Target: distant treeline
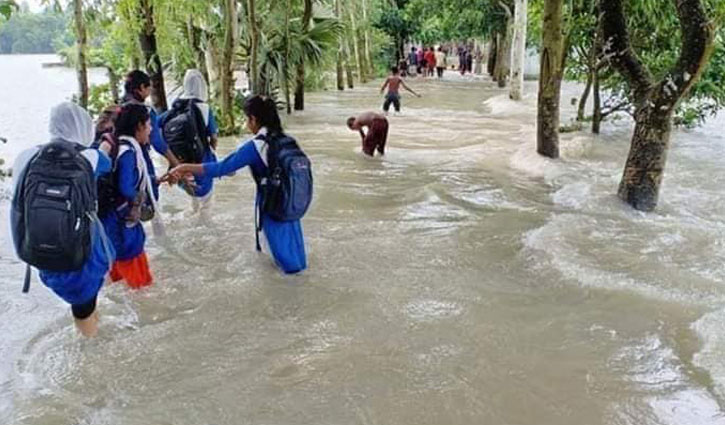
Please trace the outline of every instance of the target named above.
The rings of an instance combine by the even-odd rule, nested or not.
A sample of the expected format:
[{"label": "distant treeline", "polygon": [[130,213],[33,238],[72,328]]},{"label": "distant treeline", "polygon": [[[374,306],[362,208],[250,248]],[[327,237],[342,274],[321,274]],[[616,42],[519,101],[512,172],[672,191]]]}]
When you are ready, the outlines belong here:
[{"label": "distant treeline", "polygon": [[0,54],[25,54],[54,53],[61,46],[73,43],[73,34],[67,31],[69,18],[63,14],[48,10],[37,14],[26,11],[21,11],[12,15],[8,21],[0,21]]}]

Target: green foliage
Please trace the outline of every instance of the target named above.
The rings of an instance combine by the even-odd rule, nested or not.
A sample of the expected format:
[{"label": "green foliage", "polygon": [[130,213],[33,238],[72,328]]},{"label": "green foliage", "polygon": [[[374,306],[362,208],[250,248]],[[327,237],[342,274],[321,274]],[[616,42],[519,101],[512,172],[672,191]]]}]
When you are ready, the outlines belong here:
[{"label": "green foliage", "polygon": [[[681,45],[681,32],[679,20],[673,2],[663,2],[652,0],[630,1],[625,10],[628,21],[628,26],[634,51],[657,80],[665,79],[668,73],[675,65],[679,57]],[[721,27],[716,38],[713,57],[700,79],[693,87],[678,107],[674,121],[676,125],[691,127],[699,124],[725,106],[725,90],[722,83],[722,77],[725,73],[725,43]],[[617,97],[626,98],[631,95],[625,82],[620,75],[614,73],[604,80],[604,88]],[[724,17],[722,2],[718,0],[705,0],[704,3],[710,15],[716,22]]]},{"label": "green foliage", "polygon": [[405,40],[415,31],[414,24],[401,9],[387,7],[383,9],[374,25],[381,30],[388,34],[393,38]]},{"label": "green foliage", "polygon": [[89,98],[87,110],[92,117],[97,117],[105,108],[114,103],[110,92],[109,84],[100,84],[98,85],[92,85],[89,90]]},{"label": "green foliage", "polygon": [[17,4],[14,0],[0,0],[0,16],[4,17],[4,19],[10,19],[11,15],[19,8]]},{"label": "green foliage", "polygon": [[513,11],[513,2],[509,0],[502,1],[496,0],[412,0],[406,5],[405,15],[410,23],[412,38],[425,44],[455,40],[465,40],[473,38],[480,38],[505,30],[506,12],[499,4],[504,3]]},{"label": "green foliage", "polygon": [[[42,13],[36,14],[25,11],[13,13],[9,20],[0,26],[0,54],[23,53],[54,53],[56,40],[65,38],[65,31],[69,21],[68,16],[47,10]],[[4,10],[0,3],[0,11]]]}]

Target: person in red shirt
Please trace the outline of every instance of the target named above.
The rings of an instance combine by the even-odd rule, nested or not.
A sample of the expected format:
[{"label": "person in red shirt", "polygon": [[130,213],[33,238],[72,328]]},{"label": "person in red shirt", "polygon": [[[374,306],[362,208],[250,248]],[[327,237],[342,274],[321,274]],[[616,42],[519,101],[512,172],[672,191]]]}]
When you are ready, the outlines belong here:
[{"label": "person in red shirt", "polygon": [[427,69],[426,75],[431,76],[435,74],[436,61],[435,52],[433,46],[426,51],[425,56],[426,61]]}]

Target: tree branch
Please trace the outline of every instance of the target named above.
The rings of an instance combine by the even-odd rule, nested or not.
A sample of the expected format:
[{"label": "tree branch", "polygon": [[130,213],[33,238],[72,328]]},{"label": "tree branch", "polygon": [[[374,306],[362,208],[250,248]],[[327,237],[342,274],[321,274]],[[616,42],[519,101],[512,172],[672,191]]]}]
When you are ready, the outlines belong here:
[{"label": "tree branch", "polygon": [[643,105],[654,86],[654,80],[652,76],[632,50],[622,4],[622,0],[600,0],[599,4],[604,57],[611,61],[612,65],[622,74],[632,87],[637,105]]},{"label": "tree branch", "polygon": [[682,46],[678,62],[662,81],[657,86],[659,105],[656,107],[665,108],[674,108],[679,100],[699,78],[714,49],[714,41],[715,32],[714,25],[708,18],[703,7],[701,0],[675,0],[682,33]]},{"label": "tree branch", "polygon": [[513,17],[513,13],[511,9],[507,4],[500,0],[499,0],[498,4],[505,12],[507,16],[507,20],[509,20],[510,21]]}]

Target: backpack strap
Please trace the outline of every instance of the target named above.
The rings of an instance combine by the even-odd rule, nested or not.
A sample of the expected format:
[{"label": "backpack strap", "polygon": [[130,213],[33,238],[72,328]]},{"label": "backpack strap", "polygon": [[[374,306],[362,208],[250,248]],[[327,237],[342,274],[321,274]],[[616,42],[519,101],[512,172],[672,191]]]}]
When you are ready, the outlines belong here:
[{"label": "backpack strap", "polygon": [[257,252],[262,252],[259,235],[262,229],[262,224],[261,203],[259,202],[259,198],[257,195],[255,202],[255,236],[256,248]]},{"label": "backpack strap", "polygon": [[90,212],[86,214],[96,226],[97,231],[99,232],[106,257],[110,268],[113,264],[115,260],[110,248],[111,244],[102,222],[100,220],[96,212]]},{"label": "backpack strap", "polygon": [[26,263],[26,269],[23,287],[22,290],[23,293],[28,293],[30,288],[31,276],[31,267],[30,265]]},{"label": "backpack strap", "polygon": [[111,151],[109,155],[111,160],[113,161],[117,158],[119,151],[119,144],[114,136],[109,132],[104,132],[101,136],[99,143],[99,147],[104,142],[108,143],[111,147]]},{"label": "backpack strap", "polygon": [[[263,186],[266,182],[268,177],[267,175],[257,175],[256,173],[252,173],[257,187],[257,194],[255,197],[255,235],[256,249],[258,252],[262,252],[259,235],[262,230],[262,223],[263,219],[261,198],[263,197]],[[269,144],[270,136],[268,135],[263,135],[259,134],[253,139],[263,141],[267,148],[267,162],[265,158],[261,158],[267,169],[268,170],[270,143]],[[257,149],[260,156],[262,156],[262,149]]]},{"label": "backpack strap", "polygon": [[204,116],[198,104],[205,103],[198,99],[191,99],[189,102],[189,108],[191,108],[191,112],[194,117],[197,130],[204,146],[207,147],[210,145],[209,136],[207,129],[207,122],[204,118]]},{"label": "backpack strap", "polygon": [[[262,230],[262,204],[260,200],[262,196],[262,185],[267,181],[267,176],[262,175],[252,172],[252,177],[254,177],[254,181],[257,185],[257,194],[254,198],[254,237],[255,239],[257,252],[262,252],[262,246],[259,242],[259,234]],[[259,134],[253,139],[260,140],[267,144],[267,136]],[[257,152],[261,159],[262,150],[258,148]],[[264,158],[262,158],[262,162],[264,162]],[[269,146],[267,149],[269,153]]]}]

